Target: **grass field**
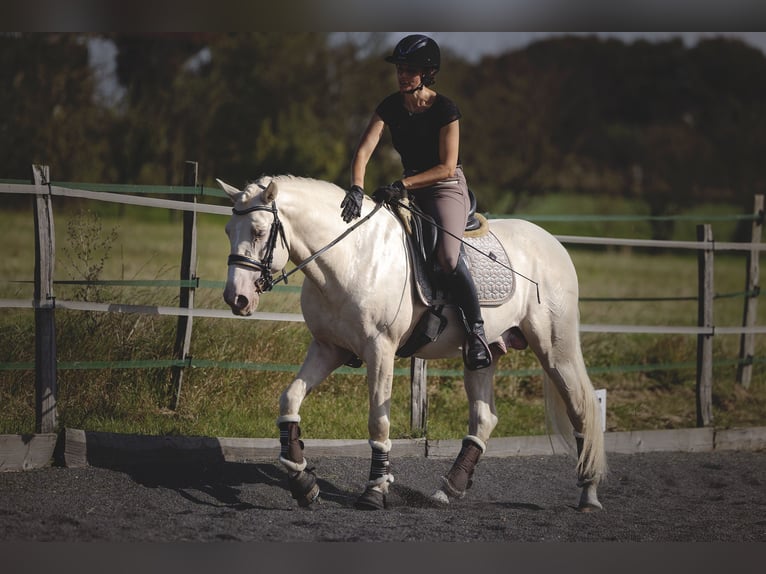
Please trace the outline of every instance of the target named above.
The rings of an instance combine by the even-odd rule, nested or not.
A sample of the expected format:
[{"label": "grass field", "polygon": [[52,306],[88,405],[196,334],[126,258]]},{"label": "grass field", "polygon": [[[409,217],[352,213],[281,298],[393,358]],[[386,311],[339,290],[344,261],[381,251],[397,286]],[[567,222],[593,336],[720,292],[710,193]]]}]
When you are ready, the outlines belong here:
[{"label": "grass field", "polygon": [[[290,382],[310,340],[304,325],[295,323],[195,318],[192,351],[194,359],[249,363],[253,368],[195,368],[186,372],[178,409],[171,409],[175,396],[168,368],[59,369],[59,413],[62,426],[125,433],[260,437],[275,437],[278,394]],[[692,427],[696,425],[695,396],[696,337],[683,335],[582,334],[583,350],[595,387],[607,389],[607,428],[614,431]],[[180,216],[159,210],[86,205],[100,210],[97,216],[56,197],[56,279],[178,279],[182,229]],[[697,252],[569,248],[580,278],[582,324],[696,325],[697,301],[589,301],[593,299],[695,297],[697,292]],[[173,317],[56,311],[59,363],[78,361],[133,361],[171,359],[176,321]],[[752,385],[748,391],[735,384],[739,335],[715,336],[714,423],[718,428],[766,425],[766,367],[757,358],[766,356],[764,344],[759,336]],[[366,438],[367,392],[364,377],[353,372],[335,373],[306,399],[302,411],[304,436],[314,438]],[[521,374],[499,376],[495,382],[500,421],[495,437],[545,433],[545,423],[540,376],[523,372],[539,368],[531,351],[508,353],[499,368]],[[3,230],[3,256],[0,260],[0,299],[32,299],[34,225],[30,209],[26,211],[0,210],[0,226]],[[467,407],[461,379],[451,376],[429,376],[429,400],[428,437],[457,439],[466,433]],[[26,433],[34,431],[34,370],[0,370],[0,433]],[[715,260],[715,291],[722,295],[715,301],[715,325],[736,326],[742,321],[745,255],[719,253]],[[177,305],[178,288],[56,285],[56,298],[153,305]],[[228,244],[223,229],[226,217],[203,215],[198,220],[198,276],[205,281],[225,281]],[[34,361],[34,324],[32,310],[0,309],[0,364]],[[602,224],[541,224],[556,234],[648,237],[648,223]],[[409,437],[409,376],[397,376],[391,410],[393,438]],[[531,210],[540,213],[606,213],[616,208],[579,197],[552,198]],[[292,289],[274,291],[261,298],[261,311],[299,312],[299,293]],[[219,287],[196,290],[196,307],[226,309]],[[737,224],[726,222],[714,225],[717,240],[731,241]],[[694,240],[693,224],[676,225],[674,239]],[[430,369],[459,370],[460,360],[430,361]],[[254,368],[264,364],[283,365],[285,370],[264,371]],[[410,360],[398,359],[396,367],[407,370]],[[761,304],[759,324],[766,322],[766,308]],[[301,284],[297,273],[291,287]]]}]

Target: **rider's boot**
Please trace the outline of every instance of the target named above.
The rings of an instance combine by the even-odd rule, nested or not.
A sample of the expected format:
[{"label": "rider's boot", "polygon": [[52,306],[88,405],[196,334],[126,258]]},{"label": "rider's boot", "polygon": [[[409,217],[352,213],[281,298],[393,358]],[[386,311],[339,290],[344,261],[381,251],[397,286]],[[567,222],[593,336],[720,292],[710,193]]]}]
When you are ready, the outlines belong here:
[{"label": "rider's boot", "polygon": [[462,312],[467,337],[463,350],[463,357],[466,367],[471,370],[478,370],[489,366],[492,362],[492,355],[484,331],[484,322],[481,314],[481,310],[474,282],[464,258],[461,253],[455,269],[448,277],[448,284],[456,302]]}]

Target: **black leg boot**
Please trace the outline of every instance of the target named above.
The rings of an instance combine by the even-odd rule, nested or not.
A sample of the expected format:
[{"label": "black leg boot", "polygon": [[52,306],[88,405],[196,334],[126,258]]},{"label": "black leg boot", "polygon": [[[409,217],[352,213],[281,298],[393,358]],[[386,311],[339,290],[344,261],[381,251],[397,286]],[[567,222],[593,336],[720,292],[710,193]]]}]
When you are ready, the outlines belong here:
[{"label": "black leg boot", "polygon": [[299,438],[301,433],[298,421],[279,421],[278,425],[280,430],[280,443],[281,447],[279,460],[288,469],[288,484],[292,497],[297,500],[300,507],[307,507],[319,500],[320,491],[313,469],[306,469],[306,461],[303,455],[304,444]]},{"label": "black leg boot", "polygon": [[485,336],[483,320],[474,281],[462,255],[461,254],[454,272],[449,275],[448,284],[456,302],[463,314],[467,336],[463,351],[464,363],[469,370],[476,370],[488,367],[492,362],[491,352]]}]

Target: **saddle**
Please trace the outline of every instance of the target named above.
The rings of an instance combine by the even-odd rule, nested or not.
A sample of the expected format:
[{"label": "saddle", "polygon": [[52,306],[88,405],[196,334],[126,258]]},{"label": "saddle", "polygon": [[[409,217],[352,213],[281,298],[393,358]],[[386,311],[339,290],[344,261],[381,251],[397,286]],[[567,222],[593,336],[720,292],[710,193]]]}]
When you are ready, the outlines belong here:
[{"label": "saddle", "polygon": [[[428,308],[410,337],[395,354],[400,357],[409,357],[424,345],[435,341],[446,327],[447,320],[442,314],[442,308],[450,303],[449,293],[445,291],[439,280],[438,267],[435,260],[435,251],[438,231],[433,218],[421,212],[414,216],[406,207],[392,209],[404,227],[409,255],[412,266],[416,295]],[[476,198],[469,189],[470,209],[461,246],[461,252],[467,263],[476,285],[481,306],[497,306],[507,301],[514,291],[514,279],[509,260],[504,248],[490,230],[488,220],[476,212]]]}]

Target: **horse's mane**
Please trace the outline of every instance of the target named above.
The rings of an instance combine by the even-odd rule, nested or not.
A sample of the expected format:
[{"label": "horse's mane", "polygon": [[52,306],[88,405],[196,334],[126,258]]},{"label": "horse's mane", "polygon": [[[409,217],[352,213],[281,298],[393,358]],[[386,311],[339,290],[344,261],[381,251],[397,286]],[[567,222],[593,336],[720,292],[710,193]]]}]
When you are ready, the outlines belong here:
[{"label": "horse's mane", "polygon": [[301,187],[313,187],[322,188],[323,192],[332,190],[338,192],[344,192],[341,188],[333,183],[321,180],[287,174],[280,175],[264,175],[260,176],[254,181],[247,184],[240,199],[241,202],[245,203],[256,197],[260,193],[268,187],[273,180],[278,184],[284,184],[284,188]]}]

